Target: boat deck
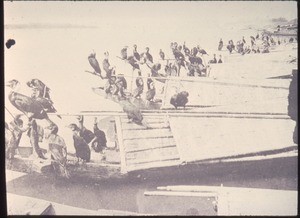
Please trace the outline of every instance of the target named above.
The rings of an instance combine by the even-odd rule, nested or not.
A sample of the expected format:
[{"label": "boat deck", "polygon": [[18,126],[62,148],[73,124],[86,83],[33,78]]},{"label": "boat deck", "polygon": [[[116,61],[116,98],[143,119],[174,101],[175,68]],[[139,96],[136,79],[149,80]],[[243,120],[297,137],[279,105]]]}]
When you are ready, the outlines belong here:
[{"label": "boat deck", "polygon": [[207,114],[187,116],[187,114],[180,116],[176,116],[169,114],[168,116],[162,115],[145,115],[144,118],[151,128],[147,128],[133,123],[128,123],[128,119],[124,116],[116,117],[116,129],[120,146],[121,164],[121,170],[123,173],[133,171],[159,167],[174,166],[182,164],[197,162],[201,162],[237,160],[241,158],[260,156],[272,155],[284,152],[289,152],[294,151],[292,155],[297,155],[297,146],[291,141],[295,123],[288,116],[276,115],[269,116],[267,115],[232,114],[215,114],[215,117]]}]

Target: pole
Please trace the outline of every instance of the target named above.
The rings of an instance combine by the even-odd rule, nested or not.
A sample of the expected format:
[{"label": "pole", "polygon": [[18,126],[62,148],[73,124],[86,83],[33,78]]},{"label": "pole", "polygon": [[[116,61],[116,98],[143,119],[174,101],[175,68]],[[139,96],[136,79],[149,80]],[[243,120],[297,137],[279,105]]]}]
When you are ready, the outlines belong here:
[{"label": "pole", "polygon": [[12,117],[14,120],[15,118],[15,117],[6,107],[5,105],[5,108]]}]

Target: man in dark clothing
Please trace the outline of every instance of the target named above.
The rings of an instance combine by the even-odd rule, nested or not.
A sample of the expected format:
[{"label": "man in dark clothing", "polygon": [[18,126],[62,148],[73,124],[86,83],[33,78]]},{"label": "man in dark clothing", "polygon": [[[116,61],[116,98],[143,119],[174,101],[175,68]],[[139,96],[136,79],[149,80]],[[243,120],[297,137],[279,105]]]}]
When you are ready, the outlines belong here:
[{"label": "man in dark clothing", "polygon": [[289,87],[288,104],[288,114],[291,118],[291,119],[295,121],[296,123],[293,135],[293,139],[294,143],[298,144],[298,132],[297,134],[298,126],[298,81],[297,77],[298,79],[297,73],[298,75],[298,70],[293,70],[292,75],[292,79]]}]

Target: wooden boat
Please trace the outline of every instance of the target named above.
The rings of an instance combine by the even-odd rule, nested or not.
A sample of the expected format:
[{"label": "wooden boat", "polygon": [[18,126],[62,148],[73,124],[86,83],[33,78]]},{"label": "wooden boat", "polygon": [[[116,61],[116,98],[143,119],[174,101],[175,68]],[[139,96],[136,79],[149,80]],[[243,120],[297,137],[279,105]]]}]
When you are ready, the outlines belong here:
[{"label": "wooden boat", "polygon": [[[221,163],[245,161],[254,161],[282,156],[287,157],[297,157],[299,147],[293,143],[293,133],[295,124],[287,114],[287,101],[289,81],[283,80],[258,80],[254,83],[248,80],[243,82],[237,81],[215,80],[211,78],[173,78],[166,82],[166,86],[162,103],[163,110],[142,110],[143,115],[150,128],[128,122],[127,114],[120,112],[110,112],[92,111],[79,113],[85,116],[107,116],[111,125],[110,133],[117,136],[113,139],[118,149],[107,153],[114,153],[115,160],[102,161],[98,159],[84,164],[75,164],[75,158],[69,155],[68,169],[73,177],[80,177],[97,179],[118,178],[124,178],[133,172],[137,172],[176,166],[193,165],[206,165],[212,163]],[[49,162],[27,158],[16,157],[15,161],[7,165],[8,168],[29,172],[35,171],[47,172],[51,167]],[[172,109],[167,99],[173,94],[171,86],[181,87],[191,93],[187,109],[183,110]],[[214,95],[204,94],[214,92]],[[79,114],[71,114],[75,116]]]},{"label": "wooden boat", "polygon": [[[110,151],[106,151],[108,157],[106,161],[102,161],[97,157],[93,159],[89,163],[79,164],[75,163],[75,157],[69,155],[67,168],[71,175],[71,178],[79,178],[104,179],[115,178],[122,179],[139,172],[146,172],[155,169],[165,169],[169,167],[178,167],[184,170],[184,166],[206,166],[210,164],[247,161],[255,161],[281,157],[297,158],[298,152],[298,146],[294,144],[292,138],[294,127],[294,123],[286,114],[246,113],[237,113],[197,112],[189,113],[185,112],[151,113],[145,110],[144,117],[151,129],[132,123],[128,123],[127,115],[118,113],[109,117],[114,129],[116,136],[115,142],[117,149]],[[6,167],[13,170],[29,172],[36,171],[43,173],[49,173],[51,170],[51,160],[43,160],[32,158],[22,158],[16,156],[15,160]],[[102,113],[92,113],[84,116],[98,116]],[[113,154],[115,157],[113,161],[109,156]],[[97,154],[92,153],[92,157]]]},{"label": "wooden boat", "polygon": [[116,216],[114,215],[121,216],[133,216],[138,214],[133,212],[116,210],[108,210],[102,209],[96,210],[92,210],[76,207],[66,205],[35,198],[29,197],[8,193],[7,194],[7,215],[11,216],[12,215],[32,215],[36,216],[45,215],[76,215],[87,216],[85,215],[94,216]]},{"label": "wooden boat", "polygon": [[[186,106],[188,111],[196,111],[200,108],[212,107],[211,111],[215,110],[219,107],[231,107],[231,109],[235,110],[235,105],[239,107],[244,105],[251,104],[256,105],[260,104],[260,106],[256,108],[252,108],[249,112],[271,112],[275,114],[274,107],[269,105],[272,101],[281,99],[282,100],[279,104],[286,106],[286,102],[290,80],[283,80],[279,79],[277,80],[259,79],[234,81],[226,79],[218,79],[206,77],[170,77],[164,78],[166,81],[163,85],[163,93],[159,92],[156,96],[157,102],[151,102],[147,107],[143,98],[136,100],[136,105],[140,107],[143,110],[174,109],[174,106],[170,104],[171,97],[176,93],[182,91],[187,91],[189,94],[189,100]],[[102,88],[93,88],[94,93],[101,96],[115,101],[112,96],[107,96]],[[275,112],[286,113],[285,109],[278,111]],[[262,106],[265,109],[261,110]]]},{"label": "wooden boat", "polygon": [[297,215],[297,191],[292,191],[269,189],[226,187],[222,186],[196,186],[180,185],[178,186],[169,186],[157,187],[157,190],[144,192],[144,198],[140,200],[139,212],[146,213],[152,212],[153,215],[183,215],[232,216],[293,216]]}]

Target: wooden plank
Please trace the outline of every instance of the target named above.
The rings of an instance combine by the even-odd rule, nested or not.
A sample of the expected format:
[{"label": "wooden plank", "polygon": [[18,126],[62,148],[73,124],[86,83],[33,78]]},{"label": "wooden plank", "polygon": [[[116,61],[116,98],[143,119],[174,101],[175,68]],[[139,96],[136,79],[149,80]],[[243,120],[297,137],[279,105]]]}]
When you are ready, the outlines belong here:
[{"label": "wooden plank", "polygon": [[125,151],[123,143],[123,137],[121,121],[119,116],[117,116],[115,117],[116,127],[117,138],[118,140],[119,148],[121,160],[121,173],[125,173],[127,172],[126,169],[126,162]]},{"label": "wooden plank", "polygon": [[[251,113],[245,112],[233,112],[231,113],[215,111],[205,111],[181,110],[165,109],[163,110],[147,110],[142,111],[146,121],[150,124],[158,124],[164,122],[163,118],[167,113],[171,116],[192,118],[195,117],[202,118],[200,117],[207,118],[232,118],[265,119],[291,119],[286,113],[259,113],[255,112]],[[49,116],[58,116],[56,115],[65,116],[76,116],[80,115],[87,116],[123,116],[126,114],[122,112],[90,111],[84,111],[86,112],[74,113],[70,114],[66,113],[49,113]],[[124,117],[122,120],[122,124],[124,123],[128,123],[128,119]],[[157,118],[148,118],[147,114],[157,116]],[[133,126],[137,124],[131,123]],[[214,105],[219,107],[221,105]],[[187,105],[188,108],[191,105]]]},{"label": "wooden plank", "polygon": [[173,136],[170,130],[168,129],[147,129],[145,130],[124,130],[123,133],[123,139],[129,139],[152,138],[167,137],[171,137]]},{"label": "wooden plank", "polygon": [[124,146],[127,153],[141,150],[146,149],[150,149],[157,148],[165,146],[172,146],[170,145],[176,146],[175,143],[174,138],[152,138],[147,140],[143,139],[128,140],[124,140],[123,142]]},{"label": "wooden plank", "polygon": [[[234,81],[226,79],[221,79],[215,80],[214,78],[204,77],[178,77],[174,76],[168,77],[151,77],[139,76],[139,78],[146,78],[144,79],[152,78],[155,80],[161,80],[177,82],[196,83],[201,83],[217,85],[232,86],[253,87],[257,88],[282,89],[288,89],[288,87],[271,83],[272,84],[270,86],[268,82],[263,79],[257,79],[254,81],[250,81],[253,83],[252,84],[246,81],[240,82],[242,81]],[[137,78],[137,76],[132,76],[124,75],[125,78]]]},{"label": "wooden plank", "polygon": [[[137,124],[122,123],[123,130],[143,130],[148,129],[144,126],[136,125]],[[165,127],[167,126],[162,122],[149,123],[147,122],[149,125],[150,126],[151,124],[151,128],[160,129],[168,128],[169,127]]]},{"label": "wooden plank", "polygon": [[[188,185],[178,185],[174,186],[167,186],[157,187],[158,190],[170,191],[187,192],[217,192],[223,191],[228,187],[216,186],[206,186]],[[240,188],[235,188],[233,189],[237,190]],[[239,189],[243,189],[245,188],[241,188]]]},{"label": "wooden plank", "polygon": [[173,134],[174,139],[176,144],[176,148],[178,151],[180,158],[181,161],[185,161],[184,160],[183,156],[184,157],[182,153],[182,150],[180,149],[184,149],[183,148],[179,146],[180,141],[179,139],[180,135],[178,133],[179,129],[174,126],[174,124],[169,118],[169,121],[170,129]]},{"label": "wooden plank", "polygon": [[174,196],[191,197],[216,197],[219,195],[216,193],[209,193],[205,192],[201,193],[197,192],[184,192],[166,191],[147,191],[143,193],[145,194],[143,195],[148,196]]},{"label": "wooden plank", "polygon": [[[147,122],[148,123],[163,123],[164,121],[162,117],[160,116],[152,117],[154,116],[144,116],[144,118]],[[122,117],[124,118],[121,118],[122,125],[124,123],[130,124],[134,124],[135,123],[130,123],[128,122],[128,118]]]},{"label": "wooden plank", "polygon": [[136,149],[126,152],[129,153],[141,152],[149,150],[158,149],[173,147],[175,148],[176,146],[175,144],[171,144],[169,145],[165,145],[152,147],[139,149]]},{"label": "wooden plank", "polygon": [[177,160],[170,160],[158,162],[150,163],[141,164],[137,165],[133,165],[127,166],[127,172],[129,172],[141,170],[157,168],[167,167],[176,166],[180,165],[182,163],[179,159]]},{"label": "wooden plank", "polygon": [[127,162],[127,166],[134,165],[142,164],[146,164],[150,163],[157,162],[160,164],[160,162],[174,160],[180,160],[180,158],[178,154],[170,156],[157,157],[149,158],[141,160],[142,159],[138,160],[128,160]]},{"label": "wooden plank", "polygon": [[137,162],[141,161],[145,161],[155,159],[164,159],[164,158],[169,156],[176,155],[178,156],[178,152],[176,148],[172,145],[170,146],[164,147],[160,147],[153,149],[149,149],[137,152],[134,152],[126,153],[126,158],[127,164],[131,163],[131,161],[137,161]]}]

